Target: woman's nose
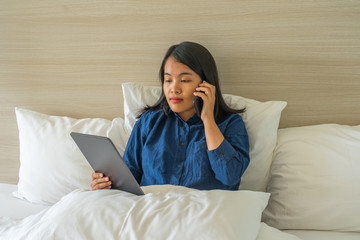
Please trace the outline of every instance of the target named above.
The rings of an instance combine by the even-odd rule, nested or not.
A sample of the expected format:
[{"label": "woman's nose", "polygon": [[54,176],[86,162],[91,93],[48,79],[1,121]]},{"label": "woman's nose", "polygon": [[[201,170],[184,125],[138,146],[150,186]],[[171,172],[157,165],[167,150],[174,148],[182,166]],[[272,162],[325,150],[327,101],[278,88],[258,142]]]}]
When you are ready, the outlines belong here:
[{"label": "woman's nose", "polygon": [[174,82],[172,85],[171,89],[172,93],[176,93],[177,94],[181,93],[181,88],[177,82]]}]

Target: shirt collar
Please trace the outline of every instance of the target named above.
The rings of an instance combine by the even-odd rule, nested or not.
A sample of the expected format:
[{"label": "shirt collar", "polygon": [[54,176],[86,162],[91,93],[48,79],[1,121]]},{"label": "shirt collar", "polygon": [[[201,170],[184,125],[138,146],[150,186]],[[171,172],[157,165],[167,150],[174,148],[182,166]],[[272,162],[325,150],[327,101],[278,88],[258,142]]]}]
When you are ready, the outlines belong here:
[{"label": "shirt collar", "polygon": [[202,122],[201,118],[200,118],[196,113],[189,118],[188,121],[185,122],[177,113],[172,111],[170,107],[169,110],[169,115],[174,115],[176,118],[184,123],[188,124],[189,125],[194,125],[201,124]]}]

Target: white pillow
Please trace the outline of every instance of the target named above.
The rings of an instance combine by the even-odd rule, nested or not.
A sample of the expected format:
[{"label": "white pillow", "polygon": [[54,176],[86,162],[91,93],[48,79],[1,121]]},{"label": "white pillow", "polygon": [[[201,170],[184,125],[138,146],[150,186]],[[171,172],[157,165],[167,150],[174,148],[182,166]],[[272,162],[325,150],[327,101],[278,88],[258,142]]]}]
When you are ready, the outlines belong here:
[{"label": "white pillow", "polygon": [[[284,109],[287,103],[282,101],[259,102],[255,100],[244,98],[239,96],[224,94],[224,99],[230,107],[238,109],[246,107],[246,112],[241,115],[245,124],[249,136],[250,146],[250,163],[241,180],[240,189],[244,190],[265,191],[267,186],[273,151],[276,144],[277,132],[282,110]],[[134,83],[122,83],[124,99],[124,105],[125,123],[128,130],[131,131],[136,121],[136,118],[140,111],[147,105],[153,105],[159,98],[161,91],[161,87],[152,87]]]},{"label": "white pillow", "polygon": [[257,240],[301,240],[301,239],[294,235],[287,233],[281,231],[275,228],[271,227],[266,224],[262,222],[261,225],[259,233],[256,239]]},{"label": "white pillow", "polygon": [[263,218],[269,225],[281,229],[304,229],[350,231],[360,231],[360,126],[350,126],[330,124],[283,129],[279,130],[277,146],[275,150],[268,191],[272,194],[267,208],[264,212]]},{"label": "white pillow", "polygon": [[[62,198],[57,204],[36,215],[30,216],[23,223],[10,229],[8,239],[20,239],[24,238],[39,239],[48,238],[50,232],[53,239],[134,239],[138,240],[155,239],[170,239],[174,240],[193,239],[204,239],[208,240],[231,239],[255,240],[260,229],[261,213],[268,202],[269,194],[260,192],[215,190],[211,191],[200,191],[177,186],[157,186],[143,187],[147,194],[143,196],[137,196],[122,191],[114,190],[88,191],[76,190]],[[36,224],[36,228],[32,227]]]},{"label": "white pillow", "polygon": [[97,118],[77,119],[66,117],[52,116],[20,108],[15,109],[19,131],[20,151],[20,166],[18,187],[18,191],[14,193],[17,197],[28,200],[33,203],[46,204],[52,204],[56,202],[63,196],[77,188],[89,188],[91,177],[92,169],[70,136],[70,131],[79,132],[97,135],[106,136],[112,139],[120,153],[123,154],[129,135],[126,129],[122,118],[116,118],[111,121],[104,119]]}]

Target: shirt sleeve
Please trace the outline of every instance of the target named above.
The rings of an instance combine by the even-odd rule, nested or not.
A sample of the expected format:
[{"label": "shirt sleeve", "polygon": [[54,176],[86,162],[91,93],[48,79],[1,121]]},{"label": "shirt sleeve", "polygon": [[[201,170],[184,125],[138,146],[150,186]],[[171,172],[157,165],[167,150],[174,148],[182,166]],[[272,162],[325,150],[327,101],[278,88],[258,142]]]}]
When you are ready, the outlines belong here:
[{"label": "shirt sleeve", "polygon": [[123,159],[127,165],[137,181],[140,184],[142,177],[143,174],[141,157],[144,140],[141,127],[143,125],[142,121],[138,120],[135,125],[132,131],[125,150],[124,154]]},{"label": "shirt sleeve", "polygon": [[231,119],[226,127],[225,131],[223,131],[224,139],[217,149],[212,150],[207,152],[211,166],[215,174],[215,177],[224,184],[230,186],[239,185],[241,177],[245,171],[249,164],[249,141],[247,132],[244,124],[240,116],[239,117]]}]

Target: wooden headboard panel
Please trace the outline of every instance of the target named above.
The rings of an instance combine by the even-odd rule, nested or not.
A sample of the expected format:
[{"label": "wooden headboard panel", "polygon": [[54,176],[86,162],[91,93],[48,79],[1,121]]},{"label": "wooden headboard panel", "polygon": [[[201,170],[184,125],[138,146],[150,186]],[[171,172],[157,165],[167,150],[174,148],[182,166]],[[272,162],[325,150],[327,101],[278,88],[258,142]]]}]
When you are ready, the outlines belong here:
[{"label": "wooden headboard panel", "polygon": [[298,126],[323,123],[360,124],[360,3],[356,1],[321,0],[317,1],[217,1],[213,0],[199,1],[100,1],[68,0],[50,1],[2,0],[0,10],[0,172],[0,182],[16,183],[18,178],[19,156],[18,133],[14,111],[17,106],[53,115],[64,115],[76,118],[93,117],[114,118],[123,115],[121,83],[126,82],[140,82],[146,85],[158,85],[158,69],[163,56],[169,46],[185,40],[199,42],[209,49],[217,61],[223,93],[230,93],[262,101],[275,100],[287,101],[288,105],[282,116],[280,127]]}]

